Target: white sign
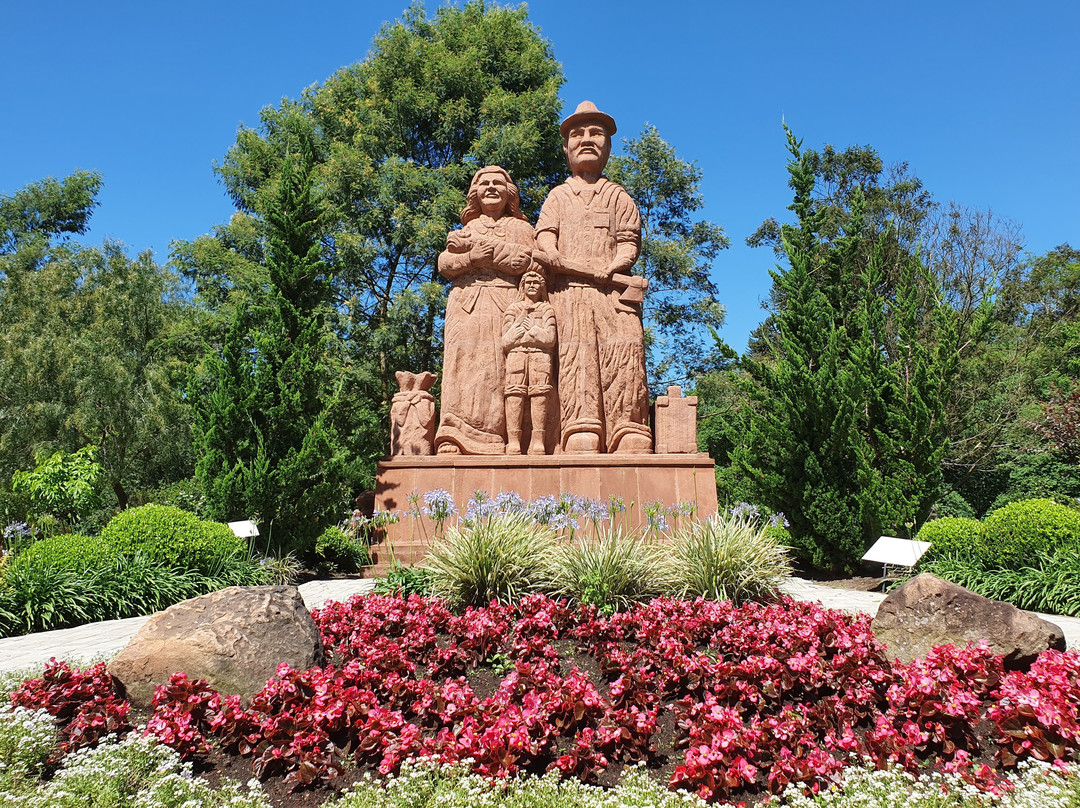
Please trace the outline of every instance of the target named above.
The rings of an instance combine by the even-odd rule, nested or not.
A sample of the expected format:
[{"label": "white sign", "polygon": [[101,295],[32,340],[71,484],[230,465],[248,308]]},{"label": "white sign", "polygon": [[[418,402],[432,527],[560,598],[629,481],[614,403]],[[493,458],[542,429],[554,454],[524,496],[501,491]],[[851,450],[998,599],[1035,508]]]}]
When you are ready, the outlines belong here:
[{"label": "white sign", "polygon": [[881,536],[862,558],[862,560],[896,566],[913,567],[931,546],[929,542],[903,539],[895,537]]},{"label": "white sign", "polygon": [[255,522],[251,520],[228,522],[228,526],[237,537],[244,538],[259,536],[259,531]]}]

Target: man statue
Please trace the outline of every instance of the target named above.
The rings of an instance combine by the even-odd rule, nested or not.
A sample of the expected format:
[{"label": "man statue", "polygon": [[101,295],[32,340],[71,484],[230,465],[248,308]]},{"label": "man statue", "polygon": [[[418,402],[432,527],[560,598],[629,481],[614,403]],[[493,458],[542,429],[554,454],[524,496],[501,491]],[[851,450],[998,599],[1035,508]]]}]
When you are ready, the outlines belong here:
[{"label": "man statue", "polygon": [[623,188],[602,176],[616,129],[614,119],[585,100],[560,126],[571,177],[547,195],[537,223],[535,260],[547,268],[550,280],[550,300],[555,310],[558,341],[558,390],[561,412],[561,448],[567,453],[648,453],[652,452],[641,306],[646,280],[628,275],[640,252],[641,220],[635,203]]}]

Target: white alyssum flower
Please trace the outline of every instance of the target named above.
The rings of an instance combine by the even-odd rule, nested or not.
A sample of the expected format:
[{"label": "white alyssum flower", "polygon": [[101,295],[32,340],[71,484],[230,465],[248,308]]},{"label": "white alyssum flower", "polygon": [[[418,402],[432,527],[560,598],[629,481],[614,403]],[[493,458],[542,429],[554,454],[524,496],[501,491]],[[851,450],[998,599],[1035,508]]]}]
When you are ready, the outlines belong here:
[{"label": "white alyssum flower", "polygon": [[45,710],[32,711],[22,707],[2,706],[0,710],[0,782],[5,782],[13,778],[33,778],[37,776],[57,742],[57,729],[53,717]]}]

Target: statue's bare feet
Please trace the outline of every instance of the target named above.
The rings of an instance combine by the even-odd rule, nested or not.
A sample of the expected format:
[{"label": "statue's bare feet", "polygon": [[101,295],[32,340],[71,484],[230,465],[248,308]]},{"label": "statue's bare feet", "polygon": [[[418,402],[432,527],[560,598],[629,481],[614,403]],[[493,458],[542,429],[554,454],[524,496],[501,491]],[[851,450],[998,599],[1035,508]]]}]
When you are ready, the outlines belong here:
[{"label": "statue's bare feet", "polygon": [[437,450],[437,454],[444,455],[458,455],[462,454],[460,447],[451,441],[447,441],[439,445]]}]

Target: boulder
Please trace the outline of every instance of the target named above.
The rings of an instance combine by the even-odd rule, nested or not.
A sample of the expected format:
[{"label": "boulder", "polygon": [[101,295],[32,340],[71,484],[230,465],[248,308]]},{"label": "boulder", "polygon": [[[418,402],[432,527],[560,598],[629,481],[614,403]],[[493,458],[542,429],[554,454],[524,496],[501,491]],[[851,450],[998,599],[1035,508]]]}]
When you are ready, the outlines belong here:
[{"label": "boulder", "polygon": [[1005,668],[1011,670],[1026,670],[1040,653],[1050,648],[1065,651],[1066,641],[1060,627],[1007,603],[991,600],[927,572],[914,577],[892,592],[880,605],[871,627],[875,636],[886,645],[888,657],[905,663],[929,653],[934,646],[950,644],[961,649],[969,643],[985,639],[995,653],[1004,655]]},{"label": "boulder", "polygon": [[239,694],[245,702],[265,685],[280,663],[287,663],[296,670],[326,663],[320,634],[297,589],[284,586],[260,586],[256,587],[232,587],[182,602],[152,616],[127,645],[108,665],[108,670],[123,684],[132,703],[143,707],[150,704],[156,686],[167,683],[173,672],[184,672],[192,679],[205,679],[213,689],[224,694]]}]

